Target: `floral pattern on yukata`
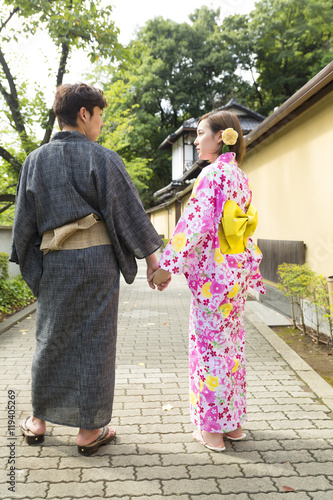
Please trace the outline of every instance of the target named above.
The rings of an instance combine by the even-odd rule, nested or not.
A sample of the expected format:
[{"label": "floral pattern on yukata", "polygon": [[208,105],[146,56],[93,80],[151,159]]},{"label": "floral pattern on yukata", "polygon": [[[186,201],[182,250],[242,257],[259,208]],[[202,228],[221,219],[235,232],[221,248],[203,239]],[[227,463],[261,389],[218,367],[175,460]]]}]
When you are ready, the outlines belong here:
[{"label": "floral pattern on yukata", "polygon": [[245,213],[252,199],[252,194],[247,177],[238,167],[234,153],[227,153],[219,157],[215,163],[204,168],[195,183],[192,194],[176,227],[172,238],[167,245],[158,266],[175,274],[184,274],[192,294],[189,329],[190,397],[192,422],[204,430],[211,432],[229,432],[235,429],[246,420],[246,394],[244,346],[245,340],[243,321],[245,300],[249,286],[265,294],[265,290],[259,268],[262,254],[251,238],[247,238],[247,248],[241,254],[223,255],[220,249],[219,232],[224,206],[227,200],[234,200]]}]

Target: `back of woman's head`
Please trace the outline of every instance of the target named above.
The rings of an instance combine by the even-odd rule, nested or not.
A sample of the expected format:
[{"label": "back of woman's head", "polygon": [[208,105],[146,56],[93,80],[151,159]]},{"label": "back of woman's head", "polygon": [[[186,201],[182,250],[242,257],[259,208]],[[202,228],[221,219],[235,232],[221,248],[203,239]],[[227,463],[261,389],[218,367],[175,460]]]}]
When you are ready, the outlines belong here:
[{"label": "back of woman's head", "polygon": [[60,85],[57,90],[53,107],[53,110],[58,120],[59,126],[62,131],[64,125],[77,126],[77,115],[80,109],[84,107],[88,110],[91,115],[93,115],[94,107],[98,107],[102,109],[106,107],[107,103],[102,91],[92,86],[82,83],[78,83],[74,84],[68,84]]},{"label": "back of woman's head", "polygon": [[[238,117],[233,113],[228,111],[220,110],[221,111],[216,110],[208,113],[202,116],[199,120],[198,125],[202,120],[206,120],[213,134],[215,134],[220,131],[229,128],[233,128],[238,134],[237,141],[235,145],[229,146],[229,151],[236,153],[236,160],[239,166],[241,164],[243,157],[245,153],[245,145],[242,131],[240,123]],[[220,150],[218,153],[220,155],[222,152],[223,143],[222,142]]]}]

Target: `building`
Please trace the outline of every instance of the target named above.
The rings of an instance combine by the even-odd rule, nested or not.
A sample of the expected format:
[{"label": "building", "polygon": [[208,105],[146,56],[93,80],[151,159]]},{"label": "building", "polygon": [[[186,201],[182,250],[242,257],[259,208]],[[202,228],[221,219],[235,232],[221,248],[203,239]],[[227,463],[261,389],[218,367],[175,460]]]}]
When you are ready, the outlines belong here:
[{"label": "building", "polygon": [[[245,137],[246,153],[241,167],[250,179],[254,191],[253,203],[259,214],[259,222],[255,235],[258,244],[264,255],[261,267],[261,271],[267,284],[268,295],[264,300],[276,303],[277,267],[281,262],[308,263],[313,270],[327,277],[333,275],[333,225],[332,221],[333,207],[333,157],[333,61],[304,86],[277,109],[267,118],[259,122]],[[170,185],[156,193],[159,197],[166,195],[163,203],[149,211],[151,219],[157,230],[167,238],[171,236],[177,220],[190,194],[193,181],[198,174],[199,166],[198,162],[184,172],[182,177],[174,180]],[[179,141],[182,136],[182,129],[178,130],[174,139],[170,135],[169,142]],[[167,139],[161,146],[166,145]]]}]

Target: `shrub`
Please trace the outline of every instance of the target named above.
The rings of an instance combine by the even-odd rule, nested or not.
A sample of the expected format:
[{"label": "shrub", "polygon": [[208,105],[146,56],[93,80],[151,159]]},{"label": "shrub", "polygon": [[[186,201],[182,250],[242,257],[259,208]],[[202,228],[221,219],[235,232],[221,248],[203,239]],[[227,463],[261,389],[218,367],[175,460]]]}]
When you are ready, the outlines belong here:
[{"label": "shrub", "polygon": [[20,275],[12,279],[8,279],[8,254],[4,253],[0,253],[0,316],[11,314],[34,301],[34,296]]}]

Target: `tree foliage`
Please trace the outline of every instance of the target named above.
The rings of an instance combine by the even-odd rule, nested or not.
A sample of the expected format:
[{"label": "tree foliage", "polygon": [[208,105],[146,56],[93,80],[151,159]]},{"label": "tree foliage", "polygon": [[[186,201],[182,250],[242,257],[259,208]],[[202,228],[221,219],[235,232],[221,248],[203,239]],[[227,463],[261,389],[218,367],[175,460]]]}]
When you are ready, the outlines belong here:
[{"label": "tree foliage", "polygon": [[[46,32],[57,49],[58,59],[55,63],[54,91],[63,81],[71,53],[74,48],[87,50],[90,61],[95,61],[100,57],[107,57],[111,60],[122,57],[123,49],[117,41],[118,30],[113,24],[111,7],[101,7],[100,0],[93,2],[86,0],[7,0],[0,6],[0,85],[1,119],[2,123],[0,153],[1,160],[0,173],[4,175],[0,187],[0,213],[8,209],[14,202],[14,189],[21,166],[27,154],[39,146],[49,142],[55,122],[55,116],[38,84],[34,87],[25,81],[24,76],[20,75],[20,69],[11,56],[10,43],[18,42],[21,36],[31,37],[42,30]],[[35,131],[39,126],[43,132],[43,140],[37,140]]]},{"label": "tree foliage", "polygon": [[[5,45],[18,34],[9,27],[16,16],[22,20],[22,33],[33,36],[42,25],[59,51],[54,87],[62,82],[72,48],[88,48],[91,61],[97,61],[99,56],[109,58],[106,66],[100,61],[93,79],[94,84],[97,74],[102,79],[110,105],[106,112],[105,126],[101,139],[103,144],[114,149],[121,155],[147,207],[154,204],[153,193],[171,182],[170,151],[159,150],[158,146],[188,118],[196,117],[225,104],[233,97],[251,109],[267,115],[280,105],[332,60],[332,37],[333,15],[332,0],[260,0],[249,15],[234,14],[220,21],[220,11],[202,6],[189,16],[189,22],[179,23],[159,17],[149,20],[137,33],[120,64],[112,67],[112,59],[119,59],[122,52],[117,40],[110,7],[101,8],[100,3],[83,0],[7,0],[1,9],[0,32],[0,90],[4,104],[3,109],[4,122],[8,124],[2,133],[0,174],[5,175],[0,190],[0,213],[13,203],[13,195],[18,173],[25,156],[32,150],[50,139],[55,117],[47,105],[43,93],[37,86],[31,99],[32,87],[11,70]],[[33,133],[37,122],[44,131],[43,141],[38,141]]]}]

